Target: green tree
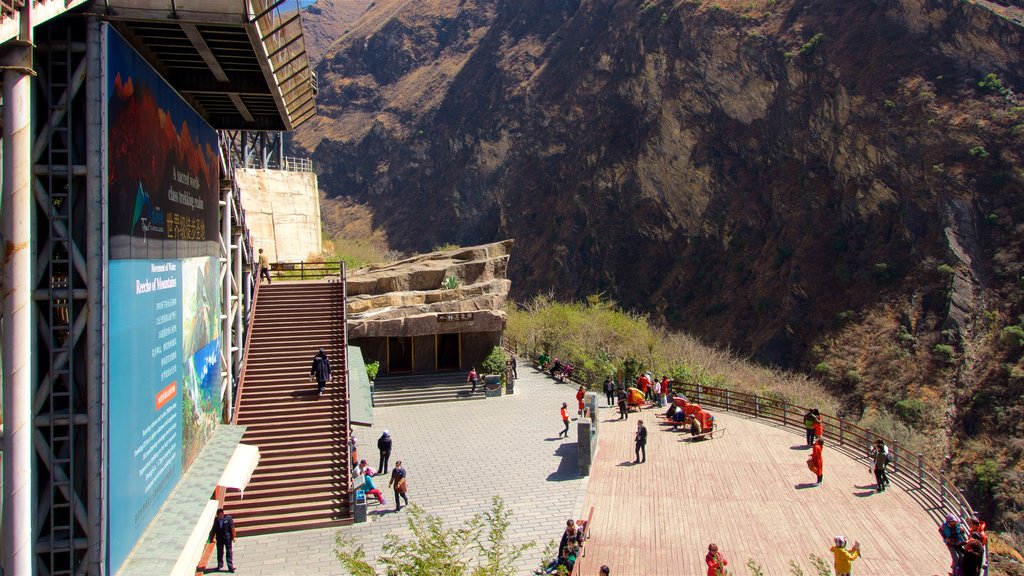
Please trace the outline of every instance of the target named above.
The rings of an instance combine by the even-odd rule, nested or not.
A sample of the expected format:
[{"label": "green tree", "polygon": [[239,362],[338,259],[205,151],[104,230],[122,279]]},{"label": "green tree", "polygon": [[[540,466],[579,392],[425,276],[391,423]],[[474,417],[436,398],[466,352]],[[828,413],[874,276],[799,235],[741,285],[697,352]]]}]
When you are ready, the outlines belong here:
[{"label": "green tree", "polygon": [[[400,575],[409,576],[509,576],[515,573],[514,565],[526,550],[533,546],[532,542],[515,546],[508,542],[507,532],[512,511],[507,508],[500,496],[493,496],[491,510],[481,515],[476,515],[457,528],[446,527],[440,517],[427,513],[416,504],[408,505],[406,523],[413,537],[404,541],[392,534],[386,534],[381,556],[376,560],[380,571],[370,563],[362,546],[340,532],[336,536],[336,556],[344,569],[356,576]],[[473,558],[472,551],[478,554]]]}]

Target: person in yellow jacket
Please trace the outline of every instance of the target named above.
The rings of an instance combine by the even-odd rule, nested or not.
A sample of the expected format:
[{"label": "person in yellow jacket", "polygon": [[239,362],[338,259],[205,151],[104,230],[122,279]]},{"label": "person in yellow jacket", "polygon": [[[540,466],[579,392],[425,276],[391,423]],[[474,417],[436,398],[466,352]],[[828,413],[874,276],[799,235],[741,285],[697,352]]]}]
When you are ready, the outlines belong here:
[{"label": "person in yellow jacket", "polygon": [[852,563],[856,559],[860,557],[860,547],[859,542],[855,542],[852,548],[846,549],[847,542],[845,536],[836,536],[834,539],[835,545],[830,549],[834,556],[834,565],[836,576],[850,576]]}]

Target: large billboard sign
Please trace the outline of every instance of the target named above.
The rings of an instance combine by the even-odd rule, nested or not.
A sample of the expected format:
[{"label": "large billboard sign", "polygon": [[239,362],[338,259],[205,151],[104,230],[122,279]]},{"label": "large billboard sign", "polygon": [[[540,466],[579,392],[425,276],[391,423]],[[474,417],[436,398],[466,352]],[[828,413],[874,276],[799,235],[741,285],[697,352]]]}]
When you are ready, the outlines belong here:
[{"label": "large billboard sign", "polygon": [[108,569],[115,574],[157,511],[213,431],[220,415],[220,294],[218,246],[218,190],[219,164],[216,132],[110,26],[106,27],[108,159],[108,381]]}]

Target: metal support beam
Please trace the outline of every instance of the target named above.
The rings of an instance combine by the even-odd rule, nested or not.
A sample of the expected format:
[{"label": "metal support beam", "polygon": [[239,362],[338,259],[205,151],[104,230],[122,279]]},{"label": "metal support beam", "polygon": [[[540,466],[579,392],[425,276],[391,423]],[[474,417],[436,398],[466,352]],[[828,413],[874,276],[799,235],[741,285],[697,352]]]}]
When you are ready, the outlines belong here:
[{"label": "metal support beam", "polygon": [[[32,521],[33,468],[31,391],[32,385],[32,306],[31,247],[32,221],[31,162],[32,140],[31,127],[32,91],[31,87],[32,49],[29,44],[9,48],[4,62],[7,67],[3,74],[3,195],[2,199],[3,273],[2,307],[3,329],[3,408],[4,418],[3,517],[4,573],[10,575],[33,574]],[[23,41],[31,42],[31,1],[22,10]]]},{"label": "metal support beam", "polygon": [[182,23],[180,27],[186,35],[199,54],[210,69],[215,78],[221,82],[229,82],[228,77],[213,53],[205,41],[195,25]]},{"label": "metal support beam", "polygon": [[233,372],[232,339],[232,332],[234,320],[231,316],[232,273],[233,269],[231,243],[233,200],[232,196],[233,188],[229,186],[222,190],[222,213],[221,222],[222,226],[220,243],[224,262],[222,271],[223,275],[222,300],[222,339],[221,348],[223,361],[222,380],[224,394],[226,394],[227,422],[232,422],[234,404],[233,400],[232,377]]},{"label": "metal support beam", "polygon": [[235,107],[247,122],[254,123],[255,119],[250,112],[238,93],[233,92],[228,94],[228,95]]},{"label": "metal support beam", "polygon": [[88,422],[86,451],[87,467],[86,496],[88,515],[88,553],[82,566],[90,576],[101,576],[106,573],[105,564],[106,505],[105,448],[105,391],[106,357],[104,345],[107,327],[105,322],[106,300],[106,201],[104,186],[107,180],[107,157],[103,113],[107,100],[104,69],[105,37],[102,23],[96,18],[89,18],[87,25],[86,143],[88,172],[86,183],[86,251],[88,255],[86,270],[87,289],[86,370],[86,393]]}]

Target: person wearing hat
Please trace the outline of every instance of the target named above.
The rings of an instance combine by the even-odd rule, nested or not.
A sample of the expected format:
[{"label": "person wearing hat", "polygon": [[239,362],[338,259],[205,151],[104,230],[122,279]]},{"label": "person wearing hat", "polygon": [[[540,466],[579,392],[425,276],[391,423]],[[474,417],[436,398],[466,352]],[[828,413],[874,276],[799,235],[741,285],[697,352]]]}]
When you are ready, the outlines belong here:
[{"label": "person wearing hat", "polygon": [[939,528],[939,532],[951,555],[951,570],[955,573],[957,570],[963,555],[963,546],[969,540],[969,535],[966,529],[956,516],[952,514],[948,514],[944,522]]},{"label": "person wearing hat", "polygon": [[836,536],[834,539],[834,546],[830,549],[834,556],[834,565],[836,576],[850,576],[852,567],[852,562],[860,557],[860,547],[859,542],[855,542],[852,548],[847,549],[847,539],[843,536]]},{"label": "person wearing hat", "polygon": [[728,564],[728,562],[715,543],[711,543],[708,547],[708,552],[706,555],[705,560],[708,567],[707,576],[719,576],[725,573],[725,568]]},{"label": "person wearing hat", "polygon": [[310,373],[311,380],[315,378],[318,384],[318,396],[322,396],[326,382],[330,381],[331,377],[331,368],[329,359],[323,347],[322,346],[314,357]]},{"label": "person wearing hat", "polygon": [[378,474],[386,474],[388,471],[388,463],[392,449],[392,439],[389,434],[389,430],[384,430],[382,435],[378,440],[377,444],[380,455],[380,466]]}]

